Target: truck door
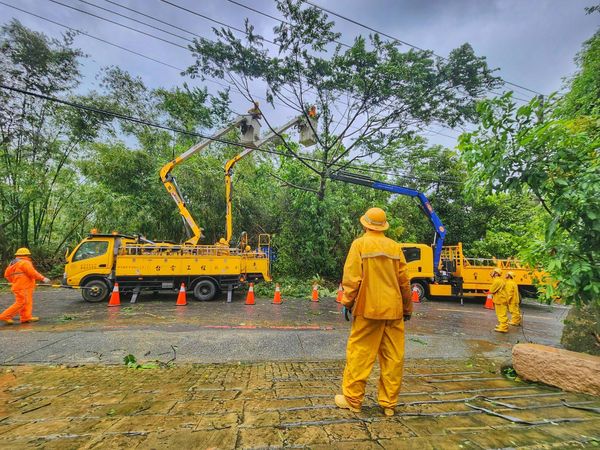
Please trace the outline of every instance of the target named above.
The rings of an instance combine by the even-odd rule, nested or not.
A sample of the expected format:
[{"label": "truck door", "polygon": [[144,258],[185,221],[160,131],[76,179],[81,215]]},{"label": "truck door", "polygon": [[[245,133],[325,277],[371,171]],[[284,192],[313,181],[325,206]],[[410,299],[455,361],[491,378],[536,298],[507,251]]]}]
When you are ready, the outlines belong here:
[{"label": "truck door", "polygon": [[78,285],[85,276],[92,274],[106,275],[110,274],[112,266],[112,254],[109,250],[111,247],[112,240],[95,239],[91,241],[84,241],[74,252],[66,268],[67,282],[70,285]]}]

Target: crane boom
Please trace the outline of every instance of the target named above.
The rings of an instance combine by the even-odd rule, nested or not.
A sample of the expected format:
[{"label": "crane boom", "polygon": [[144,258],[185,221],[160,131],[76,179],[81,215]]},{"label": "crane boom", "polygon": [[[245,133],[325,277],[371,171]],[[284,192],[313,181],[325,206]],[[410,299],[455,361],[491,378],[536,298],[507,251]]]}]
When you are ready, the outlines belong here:
[{"label": "crane boom", "polygon": [[184,242],[187,244],[196,245],[200,239],[204,237],[202,233],[202,229],[193,218],[187,206],[183,196],[177,184],[175,177],[171,173],[174,168],[194,155],[206,147],[216,139],[220,138],[232,130],[239,127],[242,135],[242,142],[245,144],[253,143],[258,138],[260,131],[260,125],[257,114],[248,114],[238,116],[234,121],[218,131],[210,137],[196,144],[180,155],[163,166],[160,171],[160,177],[165,187],[175,202],[181,215],[188,234],[188,239]]},{"label": "crane boom", "polygon": [[423,193],[411,188],[385,183],[377,181],[365,176],[343,171],[339,171],[329,175],[331,179],[344,182],[366,186],[376,189],[390,192],[415,198],[420,202],[421,209],[425,213],[434,229],[435,234],[434,243],[434,272],[436,276],[439,275],[439,270],[443,244],[446,233],[446,229],[438,216],[433,209],[428,199]]}]

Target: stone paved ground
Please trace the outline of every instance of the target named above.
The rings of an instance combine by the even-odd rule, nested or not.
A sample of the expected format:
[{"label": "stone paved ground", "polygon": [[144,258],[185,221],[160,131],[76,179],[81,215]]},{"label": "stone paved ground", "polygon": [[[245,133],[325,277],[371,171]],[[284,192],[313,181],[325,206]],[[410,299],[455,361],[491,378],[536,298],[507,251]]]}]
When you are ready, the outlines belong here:
[{"label": "stone paved ground", "polygon": [[408,360],[401,399],[403,403],[393,418],[385,418],[375,403],[376,372],[370,381],[363,411],[357,414],[335,408],[331,398],[338,390],[343,361],[306,362],[275,362],[244,364],[186,365],[169,368],[133,369],[122,366],[82,366],[78,367],[26,366],[3,367],[0,374],[0,447],[13,449],[30,448],[60,449],[79,448],[273,448],[290,447],[367,449],[371,448],[462,449],[501,448],[582,448],[600,444],[600,413],[563,406],[561,398],[573,406],[600,408],[600,398],[562,392],[549,388],[506,379],[499,374],[497,362],[483,359],[453,360],[420,359]]}]

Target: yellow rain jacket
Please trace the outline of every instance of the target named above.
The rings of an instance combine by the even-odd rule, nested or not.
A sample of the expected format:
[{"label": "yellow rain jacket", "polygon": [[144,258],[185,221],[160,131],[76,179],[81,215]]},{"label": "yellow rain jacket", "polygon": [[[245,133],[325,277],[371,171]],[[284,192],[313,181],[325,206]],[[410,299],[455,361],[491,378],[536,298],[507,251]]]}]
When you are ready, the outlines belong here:
[{"label": "yellow rain jacket", "polygon": [[509,313],[511,313],[511,318],[510,325],[517,325],[521,324],[522,318],[520,311],[520,307],[519,303],[520,299],[518,286],[516,282],[512,279],[505,279]]},{"label": "yellow rain jacket", "polygon": [[506,305],[508,304],[508,298],[507,293],[506,284],[505,280],[500,277],[496,277],[492,283],[491,288],[490,286],[490,291],[493,295],[493,301],[495,304]]},{"label": "yellow rain jacket", "polygon": [[342,304],[347,307],[353,307],[353,317],[362,316],[368,319],[389,320],[403,319],[403,315],[411,315],[413,307],[409,281],[406,266],[406,261],[401,246],[393,240],[387,237],[381,232],[367,230],[365,234],[354,241],[349,251],[344,268],[344,275],[342,283],[344,291]]},{"label": "yellow rain jacket", "polygon": [[519,295],[518,286],[516,282],[511,279],[505,279],[505,287],[507,296],[507,300],[508,304],[519,304]]}]

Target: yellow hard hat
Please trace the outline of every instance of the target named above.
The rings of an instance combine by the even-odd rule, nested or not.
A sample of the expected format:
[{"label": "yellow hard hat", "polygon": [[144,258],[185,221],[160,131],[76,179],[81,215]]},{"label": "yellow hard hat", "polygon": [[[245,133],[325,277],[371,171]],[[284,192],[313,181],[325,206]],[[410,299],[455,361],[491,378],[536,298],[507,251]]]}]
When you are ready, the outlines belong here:
[{"label": "yellow hard hat", "polygon": [[220,238],[219,241],[220,244],[227,245],[227,242],[225,238]]},{"label": "yellow hard hat", "polygon": [[15,251],[15,256],[31,256],[31,253],[29,249],[24,247],[17,249],[16,253]]},{"label": "yellow hard hat", "polygon": [[361,224],[366,228],[371,230],[378,231],[383,231],[389,229],[389,223],[387,222],[386,213],[380,208],[374,207],[376,208],[370,208],[360,219]]},{"label": "yellow hard hat", "polygon": [[510,271],[508,272],[507,272],[506,276],[512,278],[514,278],[515,275],[514,272]]},{"label": "yellow hard hat", "polygon": [[496,274],[500,276],[502,275],[502,269],[497,267],[492,270],[492,274]]}]

